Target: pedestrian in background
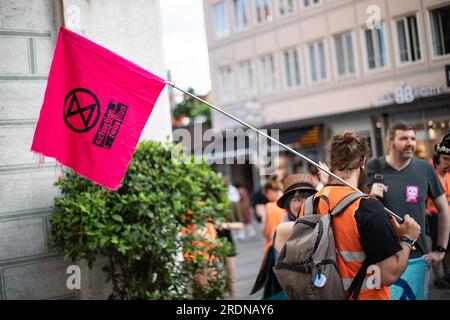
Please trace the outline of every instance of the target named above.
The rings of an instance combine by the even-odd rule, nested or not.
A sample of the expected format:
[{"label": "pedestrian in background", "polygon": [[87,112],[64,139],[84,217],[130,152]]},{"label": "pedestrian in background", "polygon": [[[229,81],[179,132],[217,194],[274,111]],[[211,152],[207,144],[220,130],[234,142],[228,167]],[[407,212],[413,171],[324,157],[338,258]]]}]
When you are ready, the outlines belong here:
[{"label": "pedestrian in background", "polygon": [[[450,134],[443,138],[442,142],[435,147],[436,154],[433,157],[431,162],[438,176],[440,182],[445,192],[448,204],[450,209]],[[437,288],[446,289],[450,289],[450,253],[448,247],[444,259],[442,262],[440,261],[433,264],[434,284]],[[437,250],[437,241],[438,235],[439,217],[437,213],[437,209],[429,198],[427,209],[427,231],[432,241],[432,249],[433,251]]]},{"label": "pedestrian in background", "polygon": [[287,215],[287,211],[277,206],[277,200],[281,197],[283,193],[282,184],[278,180],[274,180],[266,183],[264,187],[263,191],[269,202],[265,204],[264,210],[264,214],[262,218],[261,229],[262,235],[264,239],[264,251],[265,253],[272,244],[272,240],[274,232],[276,228],[284,219]]},{"label": "pedestrian in background", "polygon": [[235,244],[233,238],[232,232],[242,232],[244,227],[241,216],[239,211],[238,204],[240,197],[238,191],[235,187],[231,185],[227,177],[223,177],[224,184],[228,189],[229,206],[228,209],[228,221],[222,224],[220,228],[218,228],[217,233],[218,238],[224,238],[228,240],[232,247],[232,252],[228,256],[226,262],[226,270],[228,278],[228,290],[230,299],[234,299],[235,290],[234,289],[234,275],[236,255],[237,254]]},{"label": "pedestrian in background", "polygon": [[311,178],[309,174],[294,174],[286,177],[283,181],[283,195],[277,201],[277,206],[285,210],[288,214],[290,222],[281,222],[277,227],[273,237],[273,243],[268,249],[261,265],[260,270],[251,293],[252,294],[264,287],[263,299],[282,300],[288,299],[282,290],[274,274],[272,269],[275,265],[276,261],[289,233],[292,229],[293,222],[298,216],[302,205],[305,199],[312,195],[316,192]]},{"label": "pedestrian in background", "polygon": [[[414,250],[411,255],[411,259],[423,257],[429,265],[442,260],[445,254],[449,238],[450,226],[450,214],[446,197],[435,170],[427,161],[414,157],[416,146],[416,132],[414,127],[404,122],[399,122],[391,125],[387,132],[388,155],[384,157],[373,159],[368,163],[368,183],[371,195],[378,197],[385,207],[403,217],[408,214],[419,224],[422,230],[426,230],[425,222],[427,198],[431,198],[439,216],[437,243],[435,250],[429,251],[425,236],[425,232],[421,233]],[[426,269],[423,285],[425,292],[416,292],[427,299],[428,289],[429,269]],[[411,269],[418,260],[410,261]],[[406,274],[411,274],[408,267]]]},{"label": "pedestrian in background", "polygon": [[[264,207],[267,202],[269,202],[263,191],[263,187],[261,187],[254,192],[252,196],[252,206],[254,211],[255,217],[259,223],[261,223],[263,215],[264,215]],[[270,182],[275,181],[281,182],[282,180],[282,176],[281,178],[280,172],[277,172],[272,175],[268,177],[266,182]]]},{"label": "pedestrian in background", "polygon": [[244,226],[244,233],[240,236],[239,240],[245,240],[254,237],[256,234],[252,222],[252,218],[253,212],[252,214],[253,207],[252,209],[249,193],[246,188],[239,183],[235,185],[238,190],[240,198],[238,205],[243,220]]},{"label": "pedestrian in background", "polygon": [[418,222],[422,229],[426,230],[425,224],[426,202],[429,195],[439,214],[439,225],[437,245],[438,251],[429,252],[424,233],[418,239],[419,250],[415,250],[411,257],[416,258],[423,255],[428,263],[442,260],[449,240],[450,224],[450,214],[444,190],[434,169],[428,162],[414,157],[416,142],[416,132],[414,127],[404,122],[399,122],[391,125],[387,133],[387,141],[389,149],[387,156],[374,159],[368,162],[368,184],[370,188],[370,194],[378,197],[385,207],[402,216],[408,214]]}]

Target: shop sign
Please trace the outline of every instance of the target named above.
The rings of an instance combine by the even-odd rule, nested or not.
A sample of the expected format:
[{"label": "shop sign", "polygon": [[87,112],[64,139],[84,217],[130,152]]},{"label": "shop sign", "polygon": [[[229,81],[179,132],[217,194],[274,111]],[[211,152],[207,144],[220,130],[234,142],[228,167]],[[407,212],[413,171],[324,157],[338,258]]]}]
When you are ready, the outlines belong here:
[{"label": "shop sign", "polygon": [[402,81],[400,87],[396,88],[394,92],[382,94],[376,98],[376,105],[381,105],[397,103],[395,104],[401,104],[413,102],[415,99],[424,97],[435,96],[443,93],[442,86],[435,84],[417,87],[412,87],[406,84],[406,82]]}]

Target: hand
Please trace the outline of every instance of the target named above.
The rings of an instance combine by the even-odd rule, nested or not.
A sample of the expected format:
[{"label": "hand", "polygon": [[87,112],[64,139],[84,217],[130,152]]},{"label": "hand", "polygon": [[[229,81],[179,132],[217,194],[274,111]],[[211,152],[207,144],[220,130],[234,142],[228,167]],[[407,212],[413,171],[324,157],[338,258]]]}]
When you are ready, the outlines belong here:
[{"label": "hand", "polygon": [[[318,172],[319,179],[323,185],[325,185],[327,184],[329,179],[329,175],[323,171],[319,169]],[[329,167],[324,163],[323,162],[319,162],[319,165],[323,168],[329,171]]]},{"label": "hand", "polygon": [[393,226],[395,231],[399,237],[404,236],[405,236],[415,241],[418,239],[421,232],[421,228],[419,224],[411,217],[409,215],[405,215],[404,220],[404,222],[400,225],[396,219],[392,216],[390,216],[391,222]]},{"label": "hand", "polygon": [[439,252],[435,251],[424,255],[424,257],[427,263],[430,264],[438,262],[443,260],[445,255],[445,252]]},{"label": "hand", "polygon": [[370,193],[370,195],[375,196],[381,198],[383,198],[383,194],[388,191],[388,186],[385,185],[381,183],[374,183],[372,186]]}]

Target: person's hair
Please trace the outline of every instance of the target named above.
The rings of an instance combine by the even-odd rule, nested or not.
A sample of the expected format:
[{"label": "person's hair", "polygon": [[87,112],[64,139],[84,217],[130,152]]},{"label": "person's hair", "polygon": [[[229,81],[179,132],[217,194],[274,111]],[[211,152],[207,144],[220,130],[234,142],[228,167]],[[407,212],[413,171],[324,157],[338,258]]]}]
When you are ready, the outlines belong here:
[{"label": "person's hair", "polygon": [[400,122],[396,122],[390,125],[387,131],[387,136],[388,140],[393,141],[395,137],[396,131],[399,130],[404,131],[408,131],[412,130],[412,131],[416,132],[415,126],[403,121],[398,121]]},{"label": "person's hair", "polygon": [[437,166],[439,163],[440,158],[441,154],[435,154],[432,159],[434,166]]},{"label": "person's hair", "polygon": [[279,191],[283,191],[283,187],[281,182],[277,180],[270,180],[264,185],[263,190],[265,192],[269,190]]},{"label": "person's hair", "polygon": [[298,190],[294,192],[293,193],[291,198],[295,196],[305,199],[306,199],[315,193],[314,191],[310,190]]},{"label": "person's hair", "polygon": [[353,170],[361,167],[361,163],[365,157],[370,158],[370,149],[368,139],[359,133],[350,131],[339,133],[333,136],[331,142],[329,155],[329,159],[332,171],[335,170]]}]

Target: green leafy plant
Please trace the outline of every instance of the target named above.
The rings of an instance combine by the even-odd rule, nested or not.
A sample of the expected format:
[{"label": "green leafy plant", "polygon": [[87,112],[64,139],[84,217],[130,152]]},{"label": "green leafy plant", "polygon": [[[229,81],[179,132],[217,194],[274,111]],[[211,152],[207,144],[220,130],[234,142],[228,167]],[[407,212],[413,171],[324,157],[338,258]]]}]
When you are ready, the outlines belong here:
[{"label": "green leafy plant", "polygon": [[[207,224],[209,218],[217,227],[226,220],[228,203],[226,189],[220,176],[205,164],[191,164],[174,157],[177,146],[167,143],[142,141],[136,150],[120,188],[116,191],[110,191],[70,171],[55,184],[62,190],[62,197],[55,199],[55,212],[51,217],[51,245],[57,250],[62,251],[67,259],[77,260],[86,259],[90,268],[98,255],[107,256],[109,263],[105,270],[113,284],[111,299],[214,299],[223,298],[226,291],[225,260],[231,246],[225,239],[212,240],[201,231]],[[199,273],[211,273],[206,286],[198,283]],[[182,258],[189,255],[190,259]]]}]

